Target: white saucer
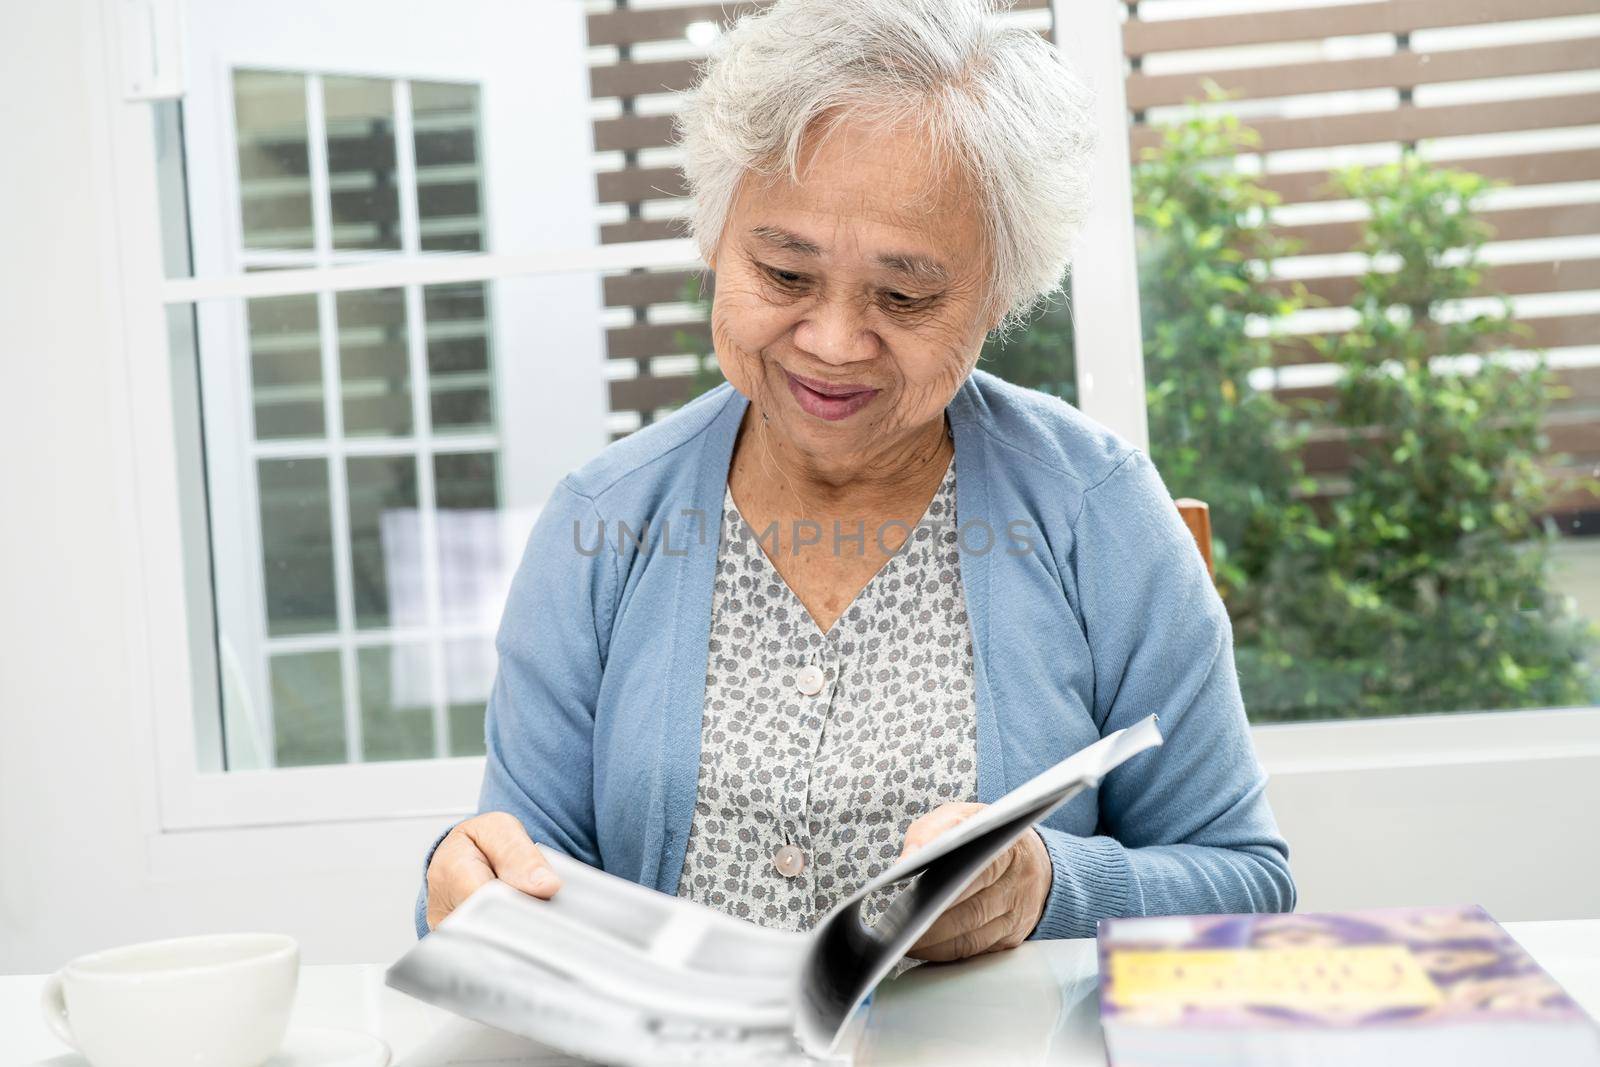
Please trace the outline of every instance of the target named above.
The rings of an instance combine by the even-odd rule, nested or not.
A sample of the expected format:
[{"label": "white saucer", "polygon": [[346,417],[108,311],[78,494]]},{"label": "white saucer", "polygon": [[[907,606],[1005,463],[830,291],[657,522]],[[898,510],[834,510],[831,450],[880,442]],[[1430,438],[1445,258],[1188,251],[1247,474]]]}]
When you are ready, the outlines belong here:
[{"label": "white saucer", "polygon": [[292,1029],[278,1052],[264,1063],[261,1067],[388,1067],[391,1058],[389,1046],[380,1039],[358,1031],[318,1027]]}]

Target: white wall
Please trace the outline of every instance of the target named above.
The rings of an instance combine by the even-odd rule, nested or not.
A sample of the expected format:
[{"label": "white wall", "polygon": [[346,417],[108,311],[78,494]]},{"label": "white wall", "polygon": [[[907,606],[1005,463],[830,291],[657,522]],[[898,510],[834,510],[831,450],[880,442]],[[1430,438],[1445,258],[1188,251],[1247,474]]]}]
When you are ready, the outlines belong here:
[{"label": "white wall", "polygon": [[[411,820],[160,835],[148,724],[133,710],[141,648],[130,644],[119,518],[133,491],[125,408],[108,386],[121,355],[119,284],[110,239],[104,47],[93,27],[95,0],[0,5],[0,96],[17,116],[4,125],[0,195],[0,517],[0,973],[43,971],[82,951],[131,940],[223,929],[278,929],[300,937],[310,962],[385,960],[407,944],[419,853],[435,824]],[[1424,723],[1385,736],[1412,760],[1307,761],[1303,752],[1336,747],[1349,731],[1285,731],[1262,736],[1276,808],[1292,844],[1305,908],[1466,900],[1483,903],[1504,920],[1600,915],[1600,735],[1589,712],[1553,726],[1538,718],[1526,720],[1530,733],[1555,739],[1544,752],[1500,757],[1492,723],[1444,766],[1413,766],[1433,746]]]},{"label": "white wall", "polygon": [[1298,911],[1314,911],[1401,905],[1479,903],[1500,921],[1600,917],[1600,797],[1594,783],[1600,779],[1600,759],[1590,756],[1556,769],[1530,763],[1488,772],[1474,764],[1427,768],[1396,768],[1286,776],[1274,779],[1268,793],[1291,846],[1291,861],[1301,892]]},{"label": "white wall", "polygon": [[[1478,903],[1501,921],[1600,917],[1600,754],[1591,738],[1574,742],[1563,751],[1502,756],[1490,751],[1430,765],[1407,761],[1391,766],[1296,768],[1293,760],[1273,760],[1270,744],[1263,745],[1269,773],[1277,765],[1267,792],[1291,848],[1291,863],[1300,891],[1298,911],[1314,911],[1404,905]],[[1589,711],[1552,713],[1590,718]]]}]

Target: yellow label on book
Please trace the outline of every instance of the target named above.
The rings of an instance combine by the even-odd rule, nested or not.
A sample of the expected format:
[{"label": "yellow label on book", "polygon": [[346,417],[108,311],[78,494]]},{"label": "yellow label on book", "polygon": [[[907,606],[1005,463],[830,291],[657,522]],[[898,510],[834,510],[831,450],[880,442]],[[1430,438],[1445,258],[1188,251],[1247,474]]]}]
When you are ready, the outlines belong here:
[{"label": "yellow label on book", "polygon": [[1129,1008],[1166,1004],[1214,1007],[1244,1005],[1308,1009],[1367,1009],[1438,1006],[1444,996],[1408,949],[1398,945],[1197,950],[1148,950],[1114,949],[1110,954],[1111,1001],[1116,1007]]}]

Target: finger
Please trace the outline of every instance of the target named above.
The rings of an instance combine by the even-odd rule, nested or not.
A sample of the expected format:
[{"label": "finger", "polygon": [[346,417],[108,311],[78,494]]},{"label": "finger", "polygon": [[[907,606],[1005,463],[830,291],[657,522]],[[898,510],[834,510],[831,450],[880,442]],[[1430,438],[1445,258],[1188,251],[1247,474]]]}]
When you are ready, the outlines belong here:
[{"label": "finger", "polygon": [[428,904],[426,918],[429,928],[433,929],[481,885],[494,879],[494,872],[478,848],[469,837],[457,830],[450,833],[436,850],[429,866],[427,876]]},{"label": "finger", "polygon": [[963,902],[997,882],[1010,871],[1017,856],[1017,847],[1009,848],[986,867],[965,887],[952,904],[952,907]]},{"label": "finger", "polygon": [[488,813],[468,821],[461,828],[481,850],[496,877],[524,893],[546,899],[550,898],[561,887],[561,881],[519,821],[509,813]]},{"label": "finger", "polygon": [[947,942],[963,934],[980,928],[1010,910],[1011,895],[1004,886],[993,886],[949,908],[925,931],[913,948],[925,948]]},{"label": "finger", "polygon": [[907,829],[901,858],[932,841],[940,835],[981,810],[985,805],[974,803],[945,803],[913,821]]},{"label": "finger", "polygon": [[1002,941],[1011,929],[1012,917],[1008,914],[1002,914],[978,928],[964,932],[949,940],[914,951],[911,955],[930,962],[949,962],[984,953]]}]

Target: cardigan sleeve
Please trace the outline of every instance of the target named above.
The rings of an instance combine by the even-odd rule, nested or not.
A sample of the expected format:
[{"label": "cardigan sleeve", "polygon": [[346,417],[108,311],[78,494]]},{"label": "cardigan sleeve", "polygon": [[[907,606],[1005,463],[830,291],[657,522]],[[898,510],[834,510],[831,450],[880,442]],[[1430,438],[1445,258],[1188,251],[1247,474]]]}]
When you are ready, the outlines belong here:
[{"label": "cardigan sleeve", "polygon": [[1083,837],[1039,826],[1053,866],[1052,887],[1033,939],[1094,936],[1100,918],[1143,915],[1285,911],[1294,907],[1295,889],[1288,865],[1288,851],[1265,797],[1266,776],[1254,752],[1234,664],[1230,621],[1199,554],[1155,468],[1142,453],[1132,452],[1102,481],[1085,492],[1075,526],[1070,569],[1093,662],[1095,720],[1102,736],[1156,713],[1165,742],[1109,774],[1098,791],[1099,821],[1096,836]]},{"label": "cardigan sleeve", "polygon": [[[594,715],[610,629],[609,611],[615,587],[615,559],[595,530],[600,520],[592,501],[562,482],[537,519],[511,587],[497,637],[498,669],[485,716],[486,764],[477,811],[505,811],[517,817],[540,848],[551,848],[593,866],[600,866],[594,816],[592,746]],[[424,857],[424,879],[414,910],[418,937],[427,934],[427,866],[447,830],[436,838]]]}]

